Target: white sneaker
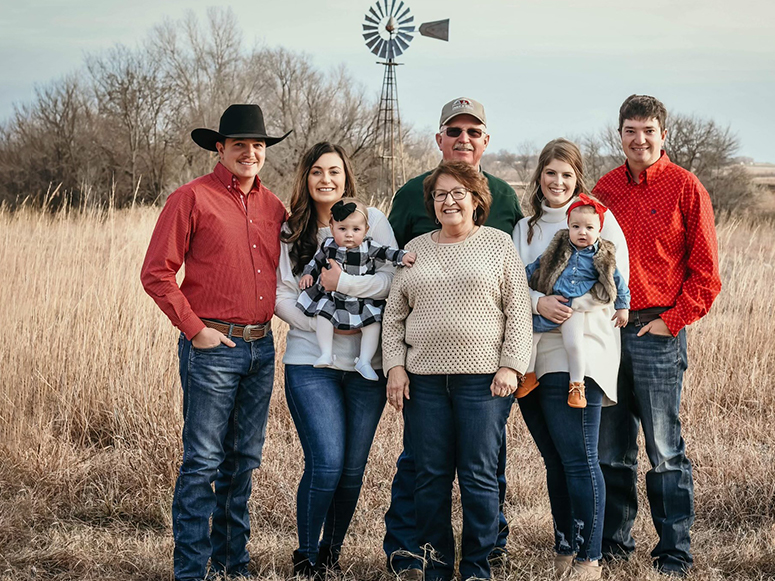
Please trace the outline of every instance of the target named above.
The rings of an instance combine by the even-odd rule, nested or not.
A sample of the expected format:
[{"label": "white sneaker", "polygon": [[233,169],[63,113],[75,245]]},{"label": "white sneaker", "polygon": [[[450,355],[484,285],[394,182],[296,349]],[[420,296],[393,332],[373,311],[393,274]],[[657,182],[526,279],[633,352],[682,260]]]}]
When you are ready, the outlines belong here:
[{"label": "white sneaker", "polygon": [[317,368],[321,368],[330,367],[333,365],[333,358],[332,354],[328,353],[324,353],[314,362],[313,367]]},{"label": "white sneaker", "polygon": [[355,364],[355,370],[366,379],[373,381],[377,381],[379,378],[375,370],[371,367],[370,362],[360,360],[356,357]]}]

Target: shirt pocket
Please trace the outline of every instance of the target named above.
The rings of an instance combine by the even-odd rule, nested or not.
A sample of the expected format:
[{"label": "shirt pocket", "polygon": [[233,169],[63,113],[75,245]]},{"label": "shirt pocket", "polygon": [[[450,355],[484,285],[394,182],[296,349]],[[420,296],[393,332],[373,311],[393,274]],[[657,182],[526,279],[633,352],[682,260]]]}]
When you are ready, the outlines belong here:
[{"label": "shirt pocket", "polygon": [[251,237],[257,236],[260,244],[264,251],[263,253],[265,258],[269,263],[273,271],[278,267],[280,252],[280,234],[283,221],[263,218],[262,218],[256,221],[257,231],[251,233]]}]

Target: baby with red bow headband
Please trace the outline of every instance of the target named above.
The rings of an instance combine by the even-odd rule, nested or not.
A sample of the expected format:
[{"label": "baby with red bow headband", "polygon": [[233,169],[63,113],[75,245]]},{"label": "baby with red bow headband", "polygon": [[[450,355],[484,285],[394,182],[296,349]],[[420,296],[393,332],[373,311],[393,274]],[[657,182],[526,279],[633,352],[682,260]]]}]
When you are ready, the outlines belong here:
[{"label": "baby with red bow headband", "polygon": [[544,333],[560,327],[564,346],[568,356],[570,379],[568,403],[571,407],[583,408],[587,405],[584,380],[586,365],[583,341],[586,316],[603,316],[604,312],[601,307],[613,302],[616,311],[613,319],[617,328],[626,326],[629,313],[630,293],[625,281],[616,267],[614,244],[599,237],[607,207],[592,197],[582,193],[568,208],[568,229],[560,230],[540,257],[525,268],[530,287],[547,295],[560,295],[568,299],[567,305],[573,309],[573,314],[563,323],[559,325],[538,314],[533,315],[533,350],[529,369],[533,370],[537,345]]}]

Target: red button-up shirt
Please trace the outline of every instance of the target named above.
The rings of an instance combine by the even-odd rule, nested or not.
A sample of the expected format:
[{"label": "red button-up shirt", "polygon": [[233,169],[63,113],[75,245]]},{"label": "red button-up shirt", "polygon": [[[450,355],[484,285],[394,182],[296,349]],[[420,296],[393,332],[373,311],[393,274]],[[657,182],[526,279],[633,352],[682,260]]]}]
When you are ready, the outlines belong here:
[{"label": "red button-up shirt", "polygon": [[[249,194],[243,194],[234,175],[219,162],[212,173],[201,177],[181,187],[170,195],[160,215],[151,239],[141,273],[141,281],[146,291],[175,325],[190,339],[204,327],[202,318],[220,320],[244,325],[267,322],[273,316],[276,288],[276,270],[279,261],[280,243],[280,229],[287,216],[284,206],[257,178]],[[179,288],[176,282],[176,273],[185,262],[185,277]]]},{"label": "red button-up shirt", "polygon": [[718,252],[713,211],[709,195],[696,176],[671,162],[663,151],[660,159],[640,174],[638,184],[634,181],[626,163],[603,176],[592,192],[612,210],[625,235],[629,249],[630,269],[629,287],[631,292],[631,310],[639,310],[652,307],[670,307],[661,317],[674,337],[683,327],[699,319],[707,313],[721,288],[718,261]]}]

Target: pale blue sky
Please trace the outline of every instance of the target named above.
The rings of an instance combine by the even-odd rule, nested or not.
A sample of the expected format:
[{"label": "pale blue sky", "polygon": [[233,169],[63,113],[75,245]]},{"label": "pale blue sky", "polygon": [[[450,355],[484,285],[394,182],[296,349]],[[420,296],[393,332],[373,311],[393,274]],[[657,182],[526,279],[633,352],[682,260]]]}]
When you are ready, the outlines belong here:
[{"label": "pale blue sky", "polygon": [[[770,0],[654,0],[645,3],[620,0],[527,0],[515,1],[407,0],[417,23],[449,17],[451,21],[449,44],[416,35],[407,52],[399,60],[406,64],[397,70],[401,117],[430,133],[435,132],[441,104],[463,95],[478,99],[486,106],[491,136],[490,150],[513,149],[526,140],[539,146],[560,135],[572,137],[615,123],[619,105],[631,92],[654,94],[672,111],[698,115],[731,125],[742,143],[740,154],[775,163],[773,103],[775,99],[775,3]],[[119,42],[132,46],[165,17],[181,19],[189,8],[202,17],[213,0],[27,0],[0,0],[0,119],[7,119],[15,104],[31,101],[34,87],[79,68],[85,53],[102,50]],[[309,53],[324,70],[345,62],[353,75],[377,97],[383,72],[361,38],[363,15],[374,2],[351,0],[287,0],[268,2],[220,2],[231,7],[242,22],[242,31],[247,43],[257,42]]]}]

